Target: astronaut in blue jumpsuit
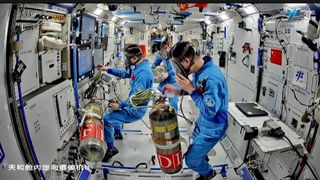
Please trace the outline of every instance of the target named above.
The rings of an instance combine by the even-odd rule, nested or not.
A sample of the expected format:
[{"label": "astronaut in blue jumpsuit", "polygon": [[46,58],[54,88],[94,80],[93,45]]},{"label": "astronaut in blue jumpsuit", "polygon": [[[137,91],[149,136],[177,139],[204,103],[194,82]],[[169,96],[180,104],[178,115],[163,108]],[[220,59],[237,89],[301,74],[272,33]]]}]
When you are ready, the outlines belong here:
[{"label": "astronaut in blue jumpsuit", "polygon": [[[175,64],[176,72],[184,72],[184,75],[178,74],[176,76],[177,83],[179,84],[181,89],[176,89],[175,86],[170,85],[166,85],[163,90],[165,92],[173,92],[178,95],[183,90],[189,94],[196,105],[200,112],[195,124],[195,128],[192,135],[192,141],[185,155],[185,162],[188,167],[199,173],[198,180],[203,180],[212,179],[216,174],[208,162],[207,153],[224,137],[228,124],[227,118],[228,112],[228,93],[227,84],[223,75],[217,66],[212,62],[212,58],[208,56],[201,58],[192,45],[188,42],[178,42],[172,49],[172,59]],[[193,78],[191,82],[188,78],[188,74],[193,74]]]},{"label": "astronaut in blue jumpsuit", "polygon": [[[172,65],[170,61],[165,57],[167,53],[168,53],[166,49],[167,47],[165,42],[161,42],[160,49],[160,50],[156,56],[154,62],[151,66],[151,70],[152,68],[153,70],[162,63],[165,68],[166,68],[167,72],[167,78],[166,78],[162,81],[159,83],[158,90],[161,91],[165,84],[169,84],[168,83],[176,86],[179,87],[176,81],[175,76],[175,70]],[[177,112],[178,110],[178,96],[168,97],[169,101],[169,103]]]},{"label": "astronaut in blue jumpsuit", "polygon": [[[131,45],[125,49],[126,55],[129,61],[131,70],[127,71],[123,69],[116,69],[106,68],[100,65],[98,70],[104,70],[108,73],[118,77],[126,78],[130,78],[130,91],[128,97],[125,101],[118,103],[112,103],[111,106],[112,111],[105,114],[103,118],[104,122],[104,134],[105,138],[108,148],[106,153],[102,161],[104,162],[108,162],[110,158],[119,153],[114,144],[114,127],[120,127],[124,123],[130,123],[136,121],[140,119],[144,116],[147,111],[147,108],[136,108],[129,104],[129,97],[134,94],[147,89],[152,88],[153,84],[153,74],[148,60],[142,59],[142,52],[138,45]],[[142,106],[147,106],[149,102],[145,102]]]}]

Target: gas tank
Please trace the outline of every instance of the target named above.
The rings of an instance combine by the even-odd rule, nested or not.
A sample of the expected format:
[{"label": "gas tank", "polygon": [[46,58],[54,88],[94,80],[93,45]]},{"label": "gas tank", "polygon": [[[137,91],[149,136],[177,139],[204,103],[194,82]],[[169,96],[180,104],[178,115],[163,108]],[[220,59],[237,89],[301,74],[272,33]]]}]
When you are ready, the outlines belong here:
[{"label": "gas tank", "polygon": [[80,153],[82,157],[88,161],[95,162],[100,162],[103,158],[105,154],[106,150],[106,144],[104,138],[104,123],[102,119],[103,112],[101,108],[98,104],[92,103],[88,103],[84,108],[86,111],[84,123],[83,127],[80,128]]},{"label": "gas tank", "polygon": [[180,137],[177,118],[174,108],[166,104],[163,109],[157,109],[155,108],[150,111],[149,116],[152,132],[152,138],[155,144],[157,157],[160,167],[162,171],[168,174],[174,174],[180,171],[182,168],[183,163],[182,152],[180,141]]}]

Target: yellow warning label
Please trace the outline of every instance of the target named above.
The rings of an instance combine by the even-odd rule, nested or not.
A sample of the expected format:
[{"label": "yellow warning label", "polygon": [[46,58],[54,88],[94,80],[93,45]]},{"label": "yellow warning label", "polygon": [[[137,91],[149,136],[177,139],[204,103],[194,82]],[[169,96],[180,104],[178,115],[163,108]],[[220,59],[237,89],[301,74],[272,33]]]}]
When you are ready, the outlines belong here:
[{"label": "yellow warning label", "polygon": [[169,132],[177,128],[177,123],[175,123],[165,126],[154,126],[154,131],[157,132],[161,133],[168,132]]},{"label": "yellow warning label", "polygon": [[65,21],[65,16],[61,15],[53,15],[52,18],[54,21],[63,22]]}]

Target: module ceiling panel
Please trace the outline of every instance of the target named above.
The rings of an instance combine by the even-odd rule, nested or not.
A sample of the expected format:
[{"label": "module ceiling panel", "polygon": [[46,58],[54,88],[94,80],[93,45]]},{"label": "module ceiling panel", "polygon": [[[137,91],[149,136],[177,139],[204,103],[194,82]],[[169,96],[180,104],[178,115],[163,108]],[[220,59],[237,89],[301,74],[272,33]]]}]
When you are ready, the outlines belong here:
[{"label": "module ceiling panel", "polygon": [[[179,13],[180,11],[176,3],[168,3],[162,4],[158,3],[142,4],[133,4],[125,3],[123,4],[118,4],[118,9],[114,12],[104,12],[102,13],[108,15],[108,20],[111,20],[112,16],[116,16],[118,17],[117,21],[125,20],[127,23],[123,26],[136,28],[142,30],[146,30],[146,25],[154,26],[158,26],[159,28],[163,28],[179,23],[179,21],[175,21],[182,17],[181,16],[172,14],[170,13]],[[209,3],[207,8],[204,8],[203,12],[199,12],[199,8],[195,7],[189,8],[186,12],[191,13],[187,18],[183,19],[183,25],[178,26],[178,28],[185,28],[192,27],[200,22],[198,21],[203,21],[214,17],[210,16],[205,16],[205,14],[212,14],[219,11],[219,7],[221,7],[225,4],[221,3]],[[97,4],[85,4],[85,8],[90,12],[95,12],[93,11],[97,8]],[[145,23],[141,22],[133,22],[136,20],[140,20],[143,19]],[[189,3],[189,7],[195,4],[193,3]],[[157,9],[160,13],[156,13]],[[138,13],[131,13],[133,12],[138,12]]]}]

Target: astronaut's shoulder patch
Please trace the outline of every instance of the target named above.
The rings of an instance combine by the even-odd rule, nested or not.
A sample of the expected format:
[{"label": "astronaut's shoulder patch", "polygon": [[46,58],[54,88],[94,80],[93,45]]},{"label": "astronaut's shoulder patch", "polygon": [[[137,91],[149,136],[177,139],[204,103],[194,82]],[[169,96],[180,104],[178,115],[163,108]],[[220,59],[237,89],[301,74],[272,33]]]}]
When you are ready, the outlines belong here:
[{"label": "astronaut's shoulder patch", "polygon": [[205,100],[206,105],[210,107],[213,107],[215,104],[215,102],[212,97],[206,97]]},{"label": "astronaut's shoulder patch", "polygon": [[143,86],[140,84],[139,83],[136,87],[136,91],[139,92],[143,90]]}]

